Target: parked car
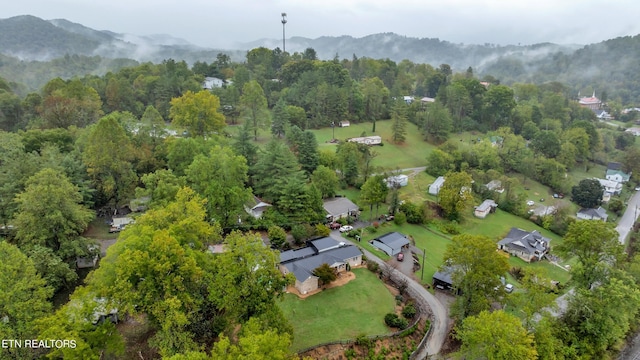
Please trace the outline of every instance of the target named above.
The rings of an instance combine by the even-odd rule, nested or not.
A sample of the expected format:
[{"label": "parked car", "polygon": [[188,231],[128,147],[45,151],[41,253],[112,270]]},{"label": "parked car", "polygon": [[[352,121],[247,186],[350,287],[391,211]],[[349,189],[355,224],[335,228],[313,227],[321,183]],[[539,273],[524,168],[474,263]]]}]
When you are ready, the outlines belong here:
[{"label": "parked car", "polygon": [[507,283],[505,286],[505,290],[507,293],[511,293],[514,289],[514,286],[511,284]]},{"label": "parked car", "polygon": [[342,226],[341,224],[336,222],[333,222],[329,224],[330,229],[334,230],[338,229]]},{"label": "parked car", "polygon": [[635,191],[640,191],[640,186],[639,186],[635,188]]},{"label": "parked car", "polygon": [[527,203],[528,206],[532,206],[536,203],[534,201],[530,200],[528,200]]},{"label": "parked car", "polygon": [[342,233],[346,232],[351,231],[353,230],[353,226],[349,225],[344,225],[339,228],[339,231]]},{"label": "parked car", "polygon": [[385,214],[384,217],[385,215],[385,219],[386,221],[390,221],[394,220],[394,215]]},{"label": "parked car", "polygon": [[398,253],[397,256],[397,260],[399,261],[403,261],[404,257],[404,255],[401,251],[401,253]]},{"label": "parked car", "polygon": [[563,199],[564,197],[565,196],[561,193],[555,193],[554,192],[553,197],[559,199]]}]

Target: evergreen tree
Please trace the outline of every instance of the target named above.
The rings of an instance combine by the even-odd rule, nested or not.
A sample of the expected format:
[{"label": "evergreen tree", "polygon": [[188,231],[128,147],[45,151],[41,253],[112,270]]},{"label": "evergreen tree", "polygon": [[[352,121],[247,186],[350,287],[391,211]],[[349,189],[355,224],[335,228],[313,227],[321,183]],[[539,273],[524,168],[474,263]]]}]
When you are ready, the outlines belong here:
[{"label": "evergreen tree", "polygon": [[406,139],[407,131],[407,124],[406,107],[406,103],[398,101],[394,105],[392,115],[392,138],[395,143],[404,143]]},{"label": "evergreen tree", "polygon": [[286,110],[286,103],[283,98],[280,98],[276,104],[273,109],[273,118],[271,126],[271,132],[273,136],[278,138],[282,137],[285,133],[285,129],[289,126],[288,112]]}]

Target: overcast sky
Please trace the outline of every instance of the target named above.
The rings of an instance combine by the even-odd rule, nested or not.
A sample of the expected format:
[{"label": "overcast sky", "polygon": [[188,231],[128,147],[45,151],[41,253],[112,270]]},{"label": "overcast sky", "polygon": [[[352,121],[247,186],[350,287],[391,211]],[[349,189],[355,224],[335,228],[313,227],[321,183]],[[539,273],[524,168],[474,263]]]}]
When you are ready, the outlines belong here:
[{"label": "overcast sky", "polygon": [[140,35],[167,34],[185,39],[197,45],[218,48],[228,47],[235,42],[248,42],[264,38],[282,39],[281,12],[287,12],[286,37],[299,36],[311,38],[346,35],[360,37],[375,33],[388,32],[419,38],[437,38],[455,43],[476,44],[530,44],[542,42],[588,44],[625,35],[636,35],[640,33],[640,0],[528,0],[316,0],[126,0],[20,0],[4,2],[0,10],[0,18],[28,14],[47,19],[63,18],[95,29]]}]

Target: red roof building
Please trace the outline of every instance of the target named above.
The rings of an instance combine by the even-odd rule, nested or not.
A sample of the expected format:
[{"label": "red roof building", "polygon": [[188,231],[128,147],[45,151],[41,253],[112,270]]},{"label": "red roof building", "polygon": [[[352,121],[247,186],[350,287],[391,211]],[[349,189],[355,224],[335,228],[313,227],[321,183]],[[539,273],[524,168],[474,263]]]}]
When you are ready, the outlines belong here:
[{"label": "red roof building", "polygon": [[579,104],[583,107],[590,108],[588,109],[594,110],[598,110],[601,108],[601,104],[602,104],[601,100],[596,97],[594,92],[592,96],[593,97],[583,97],[579,99]]}]

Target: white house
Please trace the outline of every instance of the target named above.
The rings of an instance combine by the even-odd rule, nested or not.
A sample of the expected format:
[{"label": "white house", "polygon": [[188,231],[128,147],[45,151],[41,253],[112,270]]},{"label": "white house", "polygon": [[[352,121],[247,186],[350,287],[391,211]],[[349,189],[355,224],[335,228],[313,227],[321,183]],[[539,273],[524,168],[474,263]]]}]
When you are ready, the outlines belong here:
[{"label": "white house", "polygon": [[385,181],[387,185],[387,187],[392,188],[396,188],[403,187],[408,185],[408,176],[404,174],[399,174],[401,175],[392,176],[385,179]]},{"label": "white house", "polygon": [[615,181],[621,183],[628,182],[630,178],[630,175],[620,170],[614,170],[608,169],[606,172],[606,176],[605,176],[607,180]]},{"label": "white house", "polygon": [[439,176],[429,187],[429,193],[433,195],[437,195],[439,192],[441,188],[444,183],[445,179],[443,176]]},{"label": "white house", "polygon": [[597,179],[604,188],[604,191],[613,195],[618,195],[621,193],[622,189],[622,183],[616,181],[604,179]]},{"label": "white house", "polygon": [[590,209],[584,208],[579,210],[576,216],[580,219],[587,220],[596,220],[607,221],[608,215],[606,212],[606,210],[601,207],[596,208],[588,208]]},{"label": "white house", "polygon": [[640,136],[640,127],[633,127],[625,130],[625,132],[628,132],[634,135],[635,136]]},{"label": "white house", "polygon": [[503,188],[500,180],[493,180],[488,183],[485,186],[487,189],[495,192],[502,193],[505,191],[504,188]]},{"label": "white house", "polygon": [[349,142],[353,142],[368,145],[380,145],[382,142],[381,136],[367,136],[365,137],[356,137],[348,139]]},{"label": "white house", "polygon": [[210,90],[214,88],[219,88],[223,86],[224,82],[224,80],[214,77],[206,77],[203,83],[202,84],[202,88],[208,90]]}]

